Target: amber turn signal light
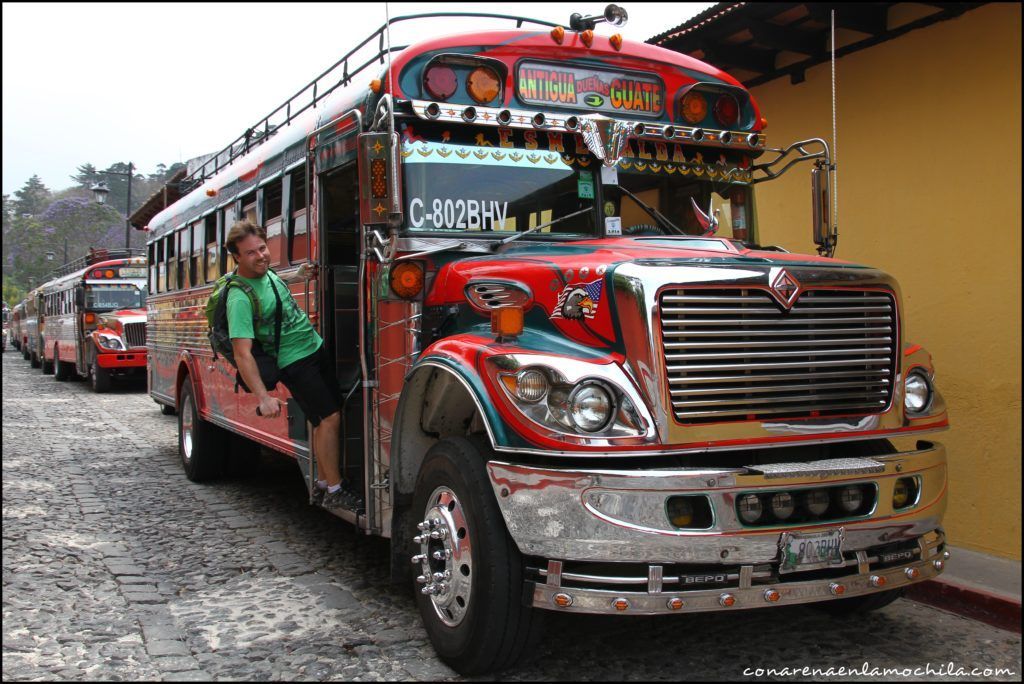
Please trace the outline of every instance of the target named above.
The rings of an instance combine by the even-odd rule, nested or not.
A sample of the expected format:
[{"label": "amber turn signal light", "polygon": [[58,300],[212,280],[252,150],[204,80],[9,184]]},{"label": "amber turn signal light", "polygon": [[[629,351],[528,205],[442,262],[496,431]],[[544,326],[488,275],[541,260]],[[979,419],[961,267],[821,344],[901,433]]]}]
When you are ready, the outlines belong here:
[{"label": "amber turn signal light", "polygon": [[621,34],[614,34],[608,39],[611,45],[616,51],[620,51],[622,46],[623,39]]},{"label": "amber turn signal light", "polygon": [[93,324],[97,321],[97,317],[95,313],[89,312],[84,315],[84,322],[89,325]]},{"label": "amber turn signal light", "polygon": [[508,306],[493,309],[491,313],[491,327],[492,333],[500,337],[515,337],[522,333],[524,326],[524,313],[522,307]]},{"label": "amber turn signal light", "polygon": [[594,36],[594,32],[588,29],[580,33],[581,40],[587,48],[591,47],[593,42]]},{"label": "amber turn signal light", "polygon": [[496,98],[500,91],[500,82],[498,76],[493,69],[486,67],[478,67],[472,72],[468,78],[466,87],[469,94],[478,104],[487,104]]},{"label": "amber turn signal light", "polygon": [[424,275],[422,267],[418,264],[413,262],[405,262],[396,266],[391,270],[390,283],[392,289],[400,298],[411,299],[419,295],[423,288],[424,282]]},{"label": "amber turn signal light", "polygon": [[557,26],[551,30],[550,34],[552,38],[556,43],[560,45],[564,42],[565,30],[562,26]]}]

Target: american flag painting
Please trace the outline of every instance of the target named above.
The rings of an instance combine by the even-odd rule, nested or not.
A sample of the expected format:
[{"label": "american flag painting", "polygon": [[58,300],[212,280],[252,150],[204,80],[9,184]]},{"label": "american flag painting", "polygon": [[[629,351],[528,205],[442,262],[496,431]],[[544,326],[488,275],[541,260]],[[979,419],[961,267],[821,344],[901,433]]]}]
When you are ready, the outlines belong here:
[{"label": "american flag painting", "polygon": [[565,286],[559,296],[550,318],[563,318],[577,320],[585,318],[592,319],[596,315],[603,290],[603,279],[598,279],[588,283],[572,284]]}]

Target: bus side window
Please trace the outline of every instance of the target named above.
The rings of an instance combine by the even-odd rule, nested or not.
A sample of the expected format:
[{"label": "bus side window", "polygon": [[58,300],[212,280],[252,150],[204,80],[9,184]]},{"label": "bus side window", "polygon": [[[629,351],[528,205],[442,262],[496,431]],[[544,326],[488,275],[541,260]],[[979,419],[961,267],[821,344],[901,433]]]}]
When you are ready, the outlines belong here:
[{"label": "bus side window", "polygon": [[157,283],[156,291],[161,293],[166,291],[166,263],[165,259],[166,243],[166,238],[162,238],[157,243],[157,252],[156,257],[158,266]]},{"label": "bus side window", "polygon": [[149,278],[149,291],[155,294],[158,290],[157,286],[158,280],[158,268],[157,249],[158,243],[149,243],[148,248]]},{"label": "bus side window", "polygon": [[188,289],[192,282],[189,270],[191,238],[190,239],[191,227],[187,226],[179,230],[179,237],[178,252],[179,256],[178,285],[179,289]]},{"label": "bus side window", "polygon": [[[222,210],[222,219],[221,226],[220,245],[223,247],[231,227],[235,223],[236,219],[235,204],[233,203]],[[224,248],[223,253],[224,265],[221,272],[226,273],[233,271],[236,266],[236,262],[228,249]]]},{"label": "bus side window", "polygon": [[177,289],[177,271],[178,269],[176,257],[176,242],[178,238],[177,233],[172,233],[166,237],[166,248],[167,277],[167,291],[173,291]]},{"label": "bus side window", "polygon": [[200,220],[193,224],[192,229],[192,248],[190,266],[190,281],[193,286],[199,285],[204,282],[204,242],[205,234],[204,221]]},{"label": "bus side window", "polygon": [[291,217],[289,235],[289,245],[288,256],[291,263],[301,262],[307,260],[307,242],[308,238],[307,215],[305,183],[305,167],[299,167],[290,173],[290,209]]},{"label": "bus side window", "polygon": [[259,213],[257,207],[258,205],[256,192],[252,192],[244,197],[242,200],[242,219],[247,220],[255,224],[259,225]]},{"label": "bus side window", "polygon": [[271,266],[278,266],[282,263],[284,256],[282,228],[283,228],[282,203],[282,181],[278,179],[268,184],[263,190],[264,215],[265,219],[264,227],[267,234],[267,242],[271,257]]},{"label": "bus side window", "polygon": [[219,276],[219,272],[218,268],[219,264],[218,253],[219,255],[217,235],[216,213],[212,213],[205,218],[205,244],[206,248],[205,279],[207,283],[212,283],[216,281]]}]

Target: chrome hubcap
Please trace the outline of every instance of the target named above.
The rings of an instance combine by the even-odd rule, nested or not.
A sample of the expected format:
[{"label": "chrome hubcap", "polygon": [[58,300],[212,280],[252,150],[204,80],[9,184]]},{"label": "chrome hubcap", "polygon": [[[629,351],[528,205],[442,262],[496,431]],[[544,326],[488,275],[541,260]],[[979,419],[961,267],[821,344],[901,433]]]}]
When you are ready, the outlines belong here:
[{"label": "chrome hubcap", "polygon": [[180,413],[181,419],[181,431],[182,449],[183,457],[186,463],[190,462],[192,454],[193,444],[192,440],[193,424],[192,399],[191,395],[185,395]]},{"label": "chrome hubcap", "polygon": [[420,592],[429,596],[438,617],[446,626],[453,627],[459,625],[468,611],[471,594],[473,568],[469,530],[464,510],[459,500],[452,490],[444,486],[436,488],[429,498],[423,521],[417,524],[419,533],[413,540],[420,546],[420,552],[412,557],[412,562],[419,565],[421,571],[416,581],[422,585]]}]

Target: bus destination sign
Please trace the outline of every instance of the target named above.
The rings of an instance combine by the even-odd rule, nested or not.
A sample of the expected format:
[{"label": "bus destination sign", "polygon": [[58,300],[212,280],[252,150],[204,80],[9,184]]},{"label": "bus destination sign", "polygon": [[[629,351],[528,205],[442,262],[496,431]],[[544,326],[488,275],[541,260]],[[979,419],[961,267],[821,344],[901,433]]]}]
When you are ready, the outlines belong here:
[{"label": "bus destination sign", "polygon": [[613,72],[586,67],[525,61],[520,63],[517,74],[517,96],[525,103],[550,106],[583,107],[598,111],[658,116],[664,111],[665,89],[661,80],[652,75],[629,72]]}]

